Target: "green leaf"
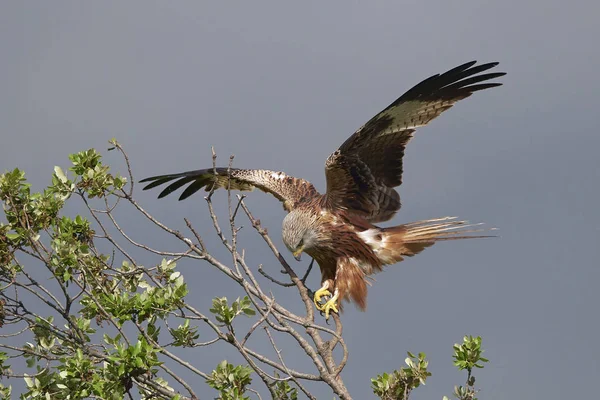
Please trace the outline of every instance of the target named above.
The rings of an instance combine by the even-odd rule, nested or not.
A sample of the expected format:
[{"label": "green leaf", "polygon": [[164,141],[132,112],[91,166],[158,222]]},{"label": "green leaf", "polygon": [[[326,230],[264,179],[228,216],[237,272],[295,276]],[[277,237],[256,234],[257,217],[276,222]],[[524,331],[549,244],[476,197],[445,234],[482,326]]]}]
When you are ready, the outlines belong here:
[{"label": "green leaf", "polygon": [[25,374],[24,378],[23,378],[27,386],[27,387],[32,388],[34,387],[34,383],[33,379],[26,374]]},{"label": "green leaf", "polygon": [[66,183],[68,179],[64,172],[63,171],[59,166],[55,166],[54,169],[54,171],[59,180],[63,183]]}]

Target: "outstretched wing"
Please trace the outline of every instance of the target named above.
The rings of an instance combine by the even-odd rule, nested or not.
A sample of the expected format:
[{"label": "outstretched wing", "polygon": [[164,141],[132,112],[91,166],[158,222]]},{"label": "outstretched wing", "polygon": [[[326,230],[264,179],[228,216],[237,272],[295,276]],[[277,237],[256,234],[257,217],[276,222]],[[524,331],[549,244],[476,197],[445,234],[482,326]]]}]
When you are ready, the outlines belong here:
[{"label": "outstretched wing", "polygon": [[393,188],[401,184],[403,168],[402,160],[406,146],[417,128],[425,125],[459,101],[478,91],[502,85],[501,83],[485,82],[504,75],[505,73],[480,73],[496,66],[496,62],[476,66],[476,60],[459,66],[444,73],[435,75],[417,84],[360,128],[349,138],[327,159],[326,166],[327,192],[326,197],[328,206],[334,208],[342,208],[375,222],[388,220],[401,208],[400,197]]},{"label": "outstretched wing", "polygon": [[159,198],[165,197],[177,189],[189,184],[180,196],[178,200],[184,200],[202,188],[209,192],[213,187],[244,191],[250,191],[256,188],[273,195],[283,203],[284,209],[291,211],[301,200],[320,195],[311,183],[305,180],[288,176],[284,173],[264,170],[216,168],[216,171],[212,168],[158,176],[143,179],[139,182],[151,182],[142,189],[147,190],[171,182],[159,195]]}]

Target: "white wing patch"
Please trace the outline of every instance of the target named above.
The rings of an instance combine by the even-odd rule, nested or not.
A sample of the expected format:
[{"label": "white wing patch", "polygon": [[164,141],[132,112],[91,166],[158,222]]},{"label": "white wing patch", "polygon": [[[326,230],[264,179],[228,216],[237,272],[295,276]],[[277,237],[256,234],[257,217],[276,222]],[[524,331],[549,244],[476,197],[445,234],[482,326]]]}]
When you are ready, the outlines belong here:
[{"label": "white wing patch", "polygon": [[271,177],[278,180],[282,180],[286,178],[288,176],[285,173],[281,172],[273,172],[271,175]]},{"label": "white wing patch", "polygon": [[388,237],[381,233],[380,229],[369,229],[361,232],[357,232],[357,234],[361,240],[363,240],[373,251],[384,264],[390,264],[396,262],[386,247]]},{"label": "white wing patch", "polygon": [[361,232],[357,232],[357,235],[374,250],[376,249],[374,248],[380,247],[380,245],[382,238],[378,229],[369,229]]}]

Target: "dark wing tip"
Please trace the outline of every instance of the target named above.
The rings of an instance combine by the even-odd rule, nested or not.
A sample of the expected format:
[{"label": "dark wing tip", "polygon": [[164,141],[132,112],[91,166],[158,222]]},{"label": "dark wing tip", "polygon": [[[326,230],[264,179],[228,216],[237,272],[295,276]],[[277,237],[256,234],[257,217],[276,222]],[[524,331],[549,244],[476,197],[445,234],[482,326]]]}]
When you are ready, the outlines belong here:
[{"label": "dark wing tip", "polygon": [[144,186],[142,190],[148,190],[161,185],[174,179],[175,177],[168,175],[164,176],[159,176],[147,178],[144,179],[139,181],[140,183],[151,182],[145,186]]},{"label": "dark wing tip", "polygon": [[495,87],[498,87],[503,85],[503,83],[487,83],[485,84],[481,84],[473,85],[469,86],[469,92],[472,93],[483,90]]},{"label": "dark wing tip", "polygon": [[480,73],[491,69],[499,65],[499,62],[492,62],[476,65],[478,61],[470,61],[449,70],[441,74],[434,75],[422,81],[410,89],[395,102],[395,104],[402,102],[414,100],[425,100],[458,99],[467,97],[474,92],[492,87],[501,86],[501,83],[491,82],[493,83],[479,84],[480,82],[487,81],[506,75],[506,72],[497,72],[482,74]]},{"label": "dark wing tip", "polygon": [[[490,69],[500,64],[499,62],[495,61],[491,62],[485,63],[484,64],[480,64],[479,67],[484,68],[485,66],[485,70]],[[477,61],[473,61],[472,64],[473,65],[477,63]]]},{"label": "dark wing tip", "polygon": [[183,191],[178,200],[181,201],[186,199],[195,193],[199,190],[207,185],[210,181],[201,177],[198,178],[198,179],[194,181]]},{"label": "dark wing tip", "polygon": [[155,177],[151,177],[145,178],[139,181],[139,183],[141,183],[153,181],[160,178],[159,176],[153,176]]},{"label": "dark wing tip", "polygon": [[138,182],[143,183],[149,182],[142,190],[149,190],[169,182],[174,181],[161,191],[158,196],[159,199],[164,197],[175,191],[185,185],[191,182],[191,184],[183,193],[178,200],[182,200],[188,197],[202,187],[213,181],[212,176],[214,171],[207,169],[204,170],[197,170],[174,174],[156,176],[142,179]]},{"label": "dark wing tip", "polygon": [[[463,71],[467,70],[475,65],[478,62],[475,60],[473,60],[460,65],[454,68],[453,68],[442,74],[437,74],[438,76],[443,75],[452,75],[456,73],[459,73]],[[492,63],[487,63],[490,64]],[[483,64],[486,65],[488,64]]]}]

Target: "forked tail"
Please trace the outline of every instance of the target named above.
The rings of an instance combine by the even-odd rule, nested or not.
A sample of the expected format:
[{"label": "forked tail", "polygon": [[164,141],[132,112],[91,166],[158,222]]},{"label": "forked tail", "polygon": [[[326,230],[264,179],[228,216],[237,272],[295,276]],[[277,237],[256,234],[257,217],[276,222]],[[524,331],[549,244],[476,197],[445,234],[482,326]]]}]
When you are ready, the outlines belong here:
[{"label": "forked tail", "polygon": [[402,261],[404,257],[414,256],[439,241],[490,237],[495,237],[494,235],[478,234],[489,230],[478,228],[483,224],[469,224],[468,221],[460,220],[456,220],[457,217],[444,217],[441,218],[419,221],[388,228],[382,228],[378,231],[381,235],[381,241],[373,249],[377,255],[384,264],[390,264]]},{"label": "forked tail", "polygon": [[[474,235],[472,234],[486,231],[486,229],[474,228],[483,225],[483,223],[471,224],[463,220],[456,220],[457,217],[444,217],[436,219],[424,220],[398,226],[405,229],[404,238],[405,242],[437,241],[476,238],[495,237],[495,235]],[[489,230],[495,230],[494,227]]]}]

